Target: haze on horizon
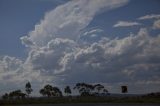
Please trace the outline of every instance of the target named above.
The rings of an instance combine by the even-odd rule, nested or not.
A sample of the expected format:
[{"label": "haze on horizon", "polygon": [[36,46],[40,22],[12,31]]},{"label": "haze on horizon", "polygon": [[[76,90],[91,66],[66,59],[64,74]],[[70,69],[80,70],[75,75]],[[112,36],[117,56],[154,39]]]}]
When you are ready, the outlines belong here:
[{"label": "haze on horizon", "polygon": [[17,89],[23,89],[26,82],[30,81],[35,92],[34,95],[38,95],[38,90],[46,84],[58,86],[62,88],[67,85],[74,86],[77,82],[96,83],[102,83],[107,88],[109,92],[120,93],[120,85],[127,85],[129,88],[129,93],[140,93],[159,92],[160,88],[160,10],[160,0],[13,0],[15,1],[7,0],[0,0],[0,77],[0,94]]}]

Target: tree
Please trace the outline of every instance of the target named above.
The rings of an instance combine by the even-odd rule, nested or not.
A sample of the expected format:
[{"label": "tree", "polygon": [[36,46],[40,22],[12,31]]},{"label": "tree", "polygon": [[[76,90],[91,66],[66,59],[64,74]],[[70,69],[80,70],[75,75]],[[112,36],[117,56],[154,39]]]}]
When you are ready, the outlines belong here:
[{"label": "tree", "polygon": [[98,95],[96,94],[100,95],[104,95],[108,94],[108,90],[102,85],[101,84],[97,84],[95,85],[94,86],[94,90],[96,91],[95,95]]},{"label": "tree", "polygon": [[40,95],[41,94],[44,96],[53,97],[54,96],[58,97],[62,96],[62,93],[58,87],[52,87],[52,86],[48,84],[43,87],[45,88],[40,89],[39,93],[40,91]]},{"label": "tree", "polygon": [[70,87],[68,86],[66,86],[64,90],[64,92],[68,95],[72,93]]},{"label": "tree", "polygon": [[103,91],[103,93],[108,94],[109,94],[107,89],[104,88]]},{"label": "tree", "polygon": [[100,84],[96,84],[95,86],[94,84],[94,88],[97,92],[98,93],[100,94],[101,92],[104,88],[104,86]]},{"label": "tree", "polygon": [[127,93],[128,91],[128,90],[127,86],[121,86],[122,93]]},{"label": "tree", "polygon": [[2,99],[8,99],[9,98],[9,94],[8,93],[4,93],[6,94],[2,95]]},{"label": "tree", "polygon": [[48,97],[52,96],[52,89],[53,87],[52,86],[48,84],[49,85],[44,86],[44,90],[46,94]]},{"label": "tree", "polygon": [[61,90],[57,87],[53,87],[53,95],[51,96],[61,97],[62,95],[62,94]]},{"label": "tree", "polygon": [[16,90],[9,93],[9,98],[14,99],[16,99],[25,98],[26,94],[21,92],[21,90]]},{"label": "tree", "polygon": [[79,92],[81,96],[91,96],[92,94],[93,89],[94,91],[94,86],[90,84],[82,83],[77,83],[75,87],[74,88],[75,90],[76,88]]},{"label": "tree", "polygon": [[29,96],[33,90],[31,87],[31,86],[30,82],[27,82],[25,88],[25,90],[28,95]]},{"label": "tree", "polygon": [[46,93],[44,89],[40,89],[39,93],[44,96],[46,96]]}]

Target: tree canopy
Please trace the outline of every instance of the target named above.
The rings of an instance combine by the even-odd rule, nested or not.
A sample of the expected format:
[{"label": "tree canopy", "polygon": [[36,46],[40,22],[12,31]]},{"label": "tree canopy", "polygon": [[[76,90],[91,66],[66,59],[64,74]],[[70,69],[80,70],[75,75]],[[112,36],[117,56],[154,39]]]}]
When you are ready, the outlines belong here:
[{"label": "tree canopy", "polygon": [[70,87],[68,86],[66,86],[64,90],[64,94],[65,93],[68,95],[72,93]]},{"label": "tree canopy", "polygon": [[39,93],[40,91],[40,95],[41,94],[44,96],[50,97],[54,97],[54,96],[58,97],[62,96],[62,93],[58,87],[51,87],[53,86],[48,84],[43,87],[45,88],[40,89]]},{"label": "tree canopy", "polygon": [[33,90],[31,87],[31,86],[30,82],[27,82],[25,88],[25,90],[28,95],[29,96]]}]

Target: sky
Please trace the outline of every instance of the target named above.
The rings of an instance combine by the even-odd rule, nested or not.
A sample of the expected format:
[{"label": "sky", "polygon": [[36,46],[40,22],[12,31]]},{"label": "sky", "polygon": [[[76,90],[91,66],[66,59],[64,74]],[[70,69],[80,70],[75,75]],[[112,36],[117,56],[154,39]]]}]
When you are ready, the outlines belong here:
[{"label": "sky", "polygon": [[120,93],[120,86],[127,85],[129,89],[129,93],[140,93],[159,92],[160,86],[160,9],[160,0],[72,0],[0,0],[0,95],[13,90],[18,89],[24,90],[25,83],[30,81],[34,90],[33,95],[39,95],[37,91],[46,84],[50,84],[62,88],[67,85],[73,86],[78,82],[83,82],[95,84],[96,83],[101,83],[112,93]]}]

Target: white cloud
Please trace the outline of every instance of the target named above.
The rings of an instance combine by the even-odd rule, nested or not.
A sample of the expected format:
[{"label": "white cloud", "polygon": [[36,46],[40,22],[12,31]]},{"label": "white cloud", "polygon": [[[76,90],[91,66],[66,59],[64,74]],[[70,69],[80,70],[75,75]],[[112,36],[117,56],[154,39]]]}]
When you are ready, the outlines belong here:
[{"label": "white cloud", "polygon": [[25,37],[25,41],[27,37],[29,40],[27,41],[31,41],[35,43],[36,45],[41,46],[45,46],[50,40],[55,38],[59,38],[76,39],[80,33],[80,31],[86,27],[97,13],[101,12],[100,10],[106,11],[112,9],[125,5],[128,1],[129,0],[119,0],[121,1],[113,0],[79,0],[77,1],[73,0],[63,5],[59,6],[55,9],[47,13],[44,18],[45,19],[40,22],[41,23],[36,25],[34,30],[29,33],[29,36]]},{"label": "white cloud", "polygon": [[141,81],[146,82],[146,84],[150,83],[154,81],[158,82],[160,81],[156,78],[160,75],[159,71],[160,65],[160,57],[159,55],[160,51],[159,47],[160,41],[160,36],[154,37],[150,37],[146,29],[142,29],[135,35],[133,35],[119,39],[115,38],[116,39],[101,38],[98,42],[94,42],[89,45],[82,45],[78,43],[68,39],[57,39],[54,41],[50,42],[47,46],[35,51],[30,54],[30,57],[28,62],[32,64],[34,70],[40,70],[40,76],[46,76],[43,78],[51,78],[47,81],[57,84],[72,84],[78,82],[83,82],[83,81],[92,83],[101,82],[110,84],[121,83],[137,83]]},{"label": "white cloud", "polygon": [[89,35],[91,35],[98,32],[103,32],[103,30],[99,29],[93,29],[93,30],[86,32],[83,34],[84,36]]},{"label": "white cloud", "polygon": [[[21,60],[14,57],[6,56],[5,56],[1,58],[0,61],[0,83],[2,88],[0,88],[0,94],[5,92],[3,92],[3,88],[4,90],[8,89],[10,88],[10,89],[14,88],[15,85],[19,84],[25,80],[22,77],[21,79],[21,75],[23,72],[23,68],[22,70],[23,62]],[[13,82],[14,84],[14,85],[12,84]],[[6,86],[6,89],[5,88]]]},{"label": "white cloud", "polygon": [[27,36],[24,36],[19,39],[22,41],[22,45],[23,44],[27,47],[31,47],[35,45]]},{"label": "white cloud", "polygon": [[155,21],[154,21],[153,25],[153,29],[160,29],[160,19]]},{"label": "white cloud", "polygon": [[134,26],[141,25],[141,24],[137,22],[125,21],[120,21],[113,26],[114,27],[129,27]]},{"label": "white cloud", "polygon": [[137,18],[140,20],[155,19],[159,19],[160,18],[160,14],[149,14],[151,15],[147,15]]},{"label": "white cloud", "polygon": [[41,48],[30,51],[30,53],[27,59],[27,62],[31,63],[33,67],[33,70],[40,70],[48,72],[48,74],[51,74],[58,73],[58,71],[61,71],[61,65],[57,63],[65,56],[63,55],[67,54],[65,53],[72,52],[72,48],[73,50],[75,46],[74,41],[67,39],[56,38],[55,40],[51,40],[47,45]]},{"label": "white cloud", "polygon": [[105,33],[102,29],[93,29],[89,30],[87,32],[87,29],[84,33],[80,34],[78,40],[77,40],[79,44],[84,45],[82,44],[86,45],[90,45],[92,43],[97,42],[102,38],[107,35]]},{"label": "white cloud", "polygon": [[[142,87],[151,84],[156,87],[160,82],[158,78],[160,74],[159,72],[160,66],[160,55],[159,57],[160,49],[159,45],[160,43],[160,36],[154,37],[150,37],[146,29],[141,29],[137,34],[126,37],[120,39],[114,38],[116,39],[111,39],[103,37],[98,42],[94,42],[89,45],[82,45],[77,42],[73,40],[61,38],[56,38],[55,40],[51,40],[47,45],[42,47],[31,49],[28,57],[25,63],[17,59],[10,57],[5,58],[0,61],[0,67],[8,67],[0,70],[6,70],[6,72],[10,69],[16,74],[9,74],[3,71],[1,75],[1,81],[3,81],[6,75],[10,75],[5,82],[13,81],[19,82],[29,80],[36,83],[53,83],[57,85],[66,84],[73,84],[79,82],[84,82],[97,83],[101,82],[109,85],[116,86],[114,85],[133,83],[129,86],[136,87],[136,83],[137,84]],[[22,65],[21,71],[17,76],[17,70],[19,70]],[[155,91],[160,88],[155,89],[154,87],[149,89],[154,89]],[[16,65],[16,68],[11,68]]]}]

